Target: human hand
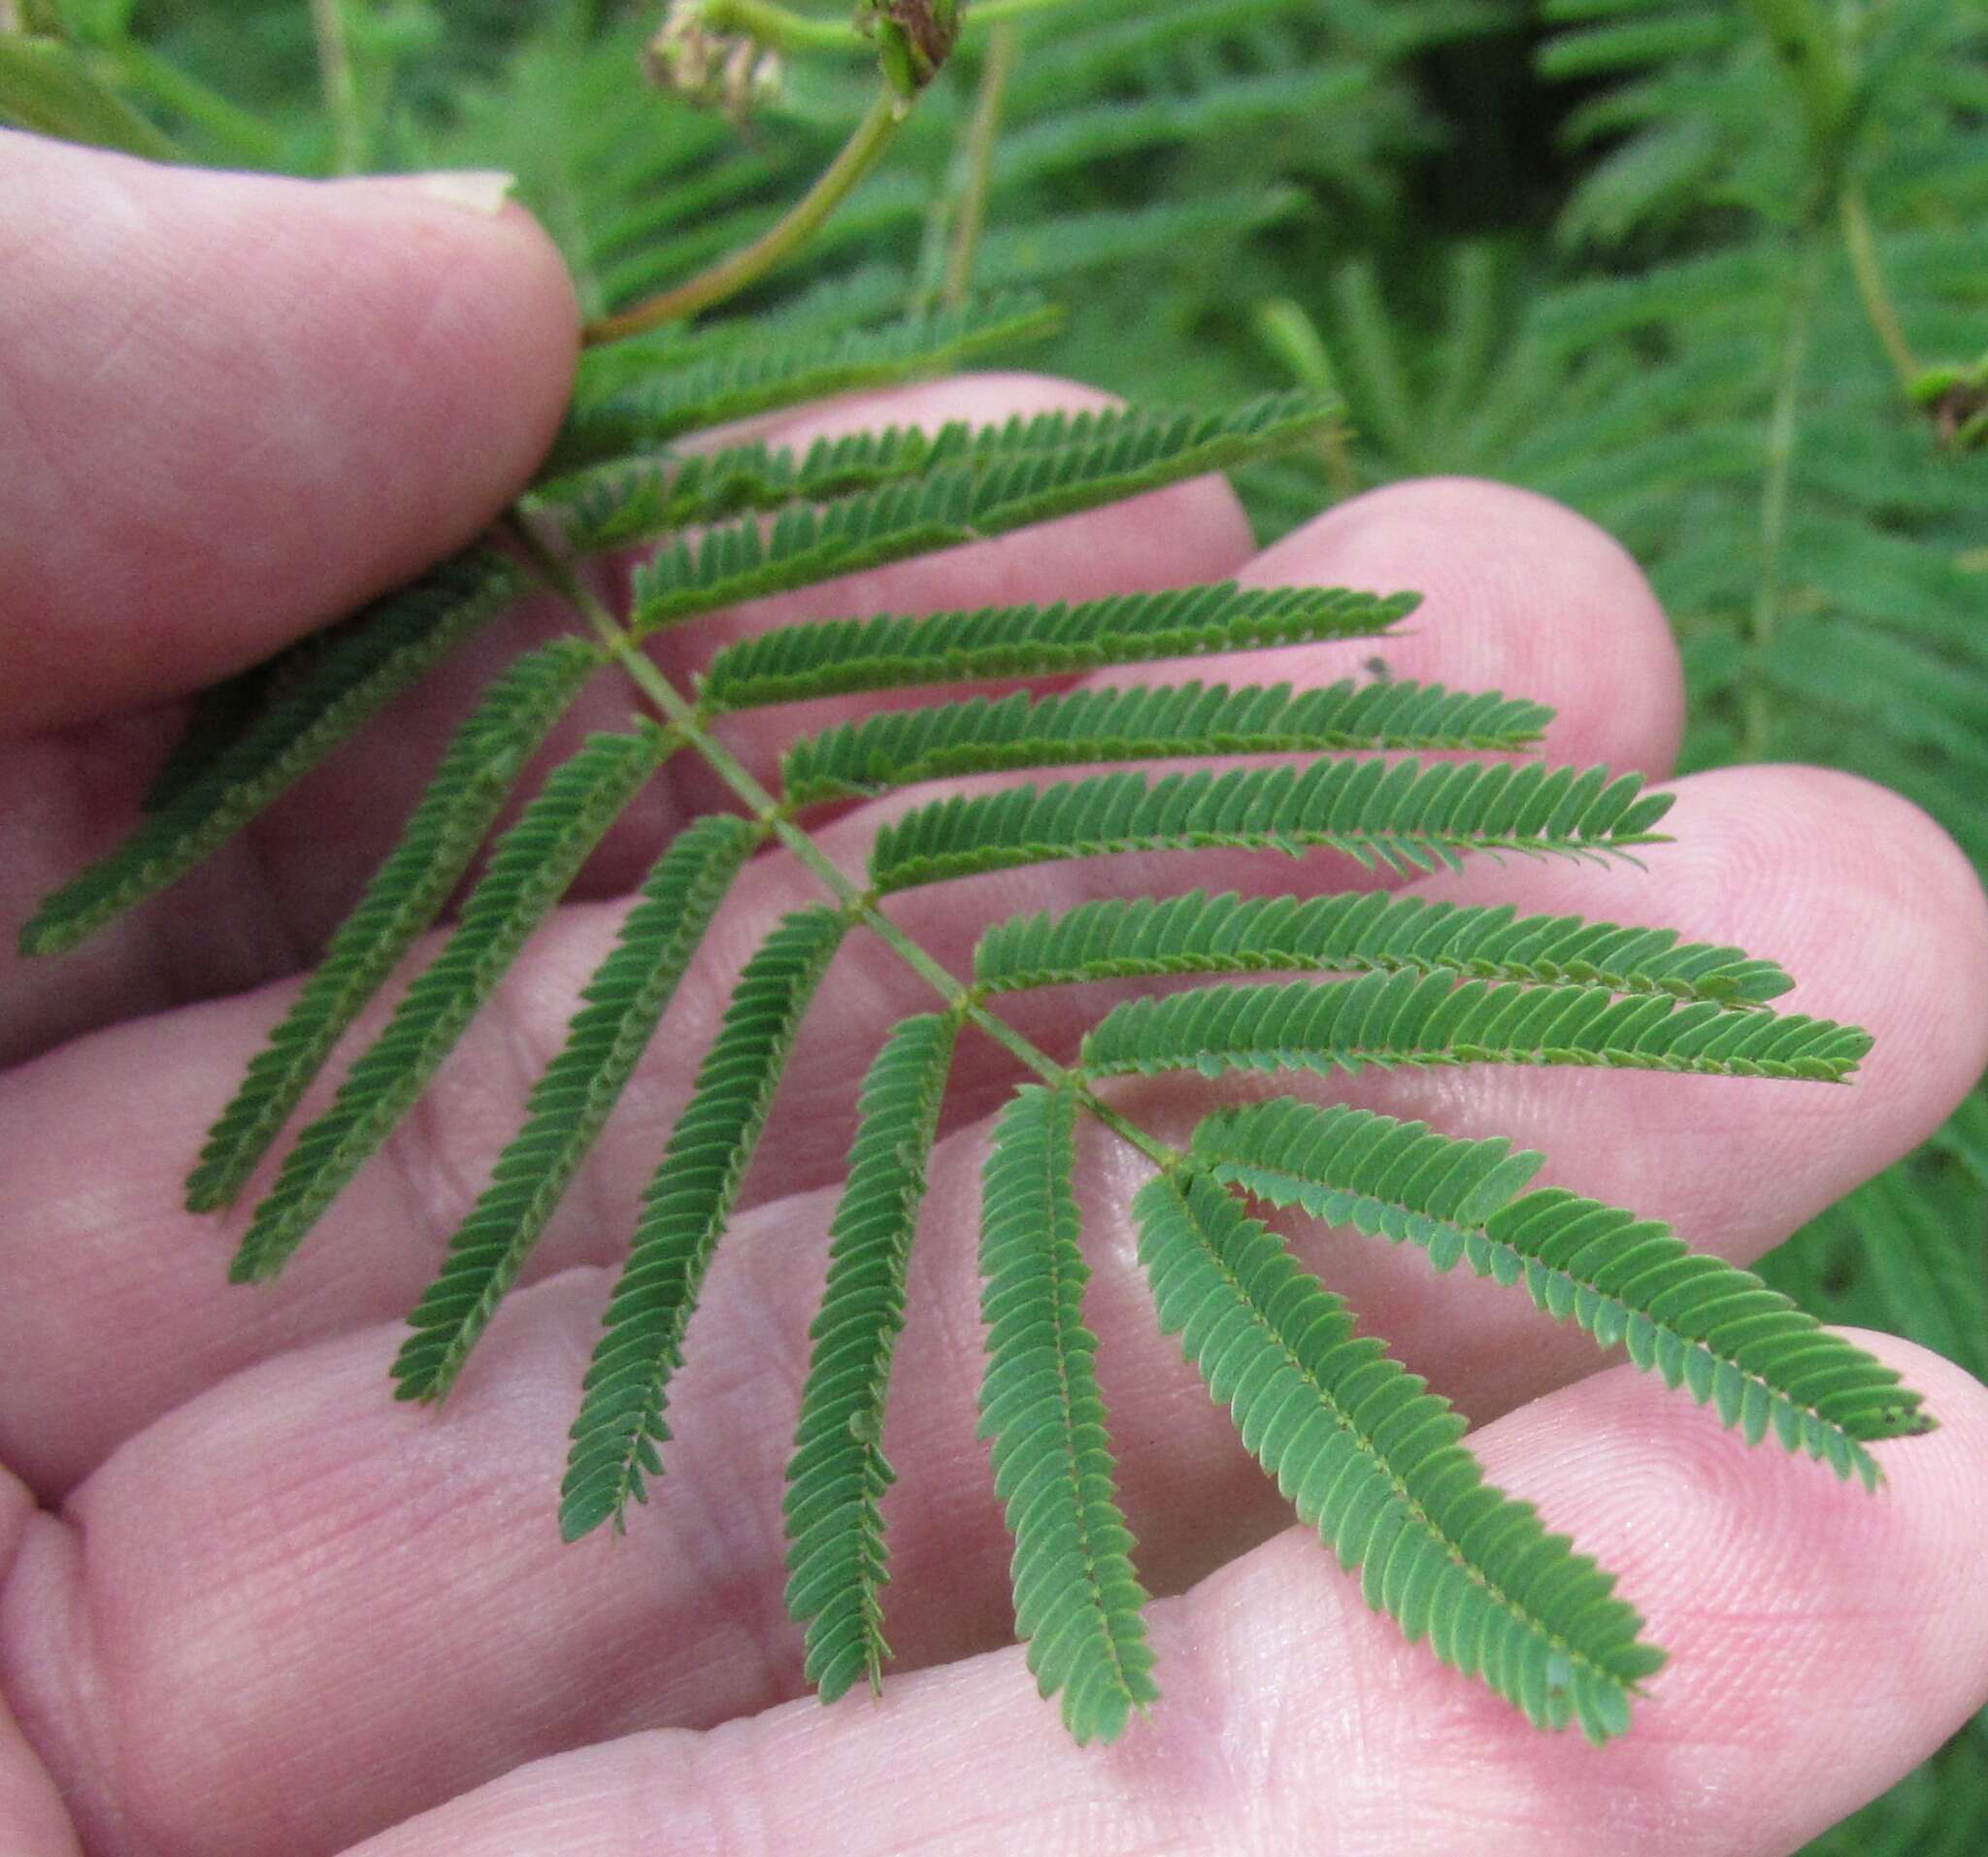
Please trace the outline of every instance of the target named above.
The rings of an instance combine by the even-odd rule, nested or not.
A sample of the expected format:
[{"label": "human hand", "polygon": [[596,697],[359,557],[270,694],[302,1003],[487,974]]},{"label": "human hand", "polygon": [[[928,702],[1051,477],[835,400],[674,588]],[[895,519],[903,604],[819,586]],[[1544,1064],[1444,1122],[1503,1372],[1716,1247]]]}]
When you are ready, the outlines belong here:
[{"label": "human hand", "polygon": [[[1474,1419],[1489,1472],[1613,1568],[1672,1657],[1627,1740],[1603,1750],[1531,1730],[1504,1703],[1403,1641],[1284,1509],[1151,1317],[1134,1259],[1121,1157],[1100,1143],[1086,1165],[1091,1319],[1145,1578],[1165,1701],[1111,1748],[1074,1748],[1011,1646],[1006,1541],[974,1422],[980,1347],[973,1252],[982,1122],[1011,1079],[965,1045],[915,1259],[891,1427],[894,1675],[881,1702],[813,1703],[782,1608],[781,1477],[858,1070],[893,1018],[925,1003],[882,949],[849,948],[797,1052],[745,1206],[708,1284],[657,1499],[625,1538],[559,1544],[555,1492],[579,1377],[636,1197],[744,953],[809,882],[783,860],[751,867],[534,1270],[439,1415],[393,1404],[386,1376],[410,1307],[613,929],[623,890],[675,824],[719,800],[690,779],[656,782],[401,1133],[271,1290],[228,1288],[225,1239],[177,1207],[199,1140],[488,669],[558,620],[529,607],[300,790],[217,863],[63,963],[0,966],[0,1850],[482,1856],[522,1851],[1266,1850],[1726,1853],[1784,1851],[1895,1779],[1988,1697],[1988,1606],[1972,1552],[1988,1531],[1988,1394],[1942,1361],[1879,1337],[1944,1427],[1884,1447],[1877,1498],[1738,1438],[1525,1306],[1393,1250],[1306,1229],[1301,1251]],[[575,319],[557,261],[522,216],[480,216],[390,183],[313,185],[170,172],[0,134],[0,396],[11,466],[0,486],[0,892],[11,923],[128,819],[187,689],[268,652],[478,531],[531,470],[566,392]],[[1988,911],[1960,854],[1904,801],[1841,776],[1764,767],[1689,778],[1647,872],[1536,866],[1426,879],[1425,893],[1674,925],[1783,959],[1804,982],[1793,1005],[1864,1022],[1878,1041],[1856,1087],[1517,1069],[1361,1080],[1363,1102],[1543,1146],[1557,1181],[1673,1221],[1699,1245],[1745,1262],[1933,1129],[1988,1057]],[[1665,773],[1682,703],[1670,633],[1622,552],[1564,510],[1484,483],[1411,484],[1356,500],[1256,557],[1230,492],[1210,481],[685,627],[660,643],[679,662],[768,619],[1073,594],[1225,577],[1422,589],[1415,631],[1386,645],[1392,670],[1554,703],[1553,755]],[[1048,867],[909,896],[903,919],[949,960],[986,915],[1151,886],[1160,867],[1130,859]],[[1079,402],[1077,388],[1015,377],[956,381],[786,416],[770,438]],[[1188,1125],[1207,1086],[1176,1080],[1129,1093],[1161,1132]],[[1277,675],[1330,681],[1371,647],[1284,653]],[[1244,858],[1208,857],[1189,879],[1216,888],[1288,881]],[[761,773],[792,722],[744,716],[730,739]],[[866,807],[827,831],[850,854],[883,812]],[[1049,1001],[1023,1027],[1053,1049],[1070,1042]]]}]

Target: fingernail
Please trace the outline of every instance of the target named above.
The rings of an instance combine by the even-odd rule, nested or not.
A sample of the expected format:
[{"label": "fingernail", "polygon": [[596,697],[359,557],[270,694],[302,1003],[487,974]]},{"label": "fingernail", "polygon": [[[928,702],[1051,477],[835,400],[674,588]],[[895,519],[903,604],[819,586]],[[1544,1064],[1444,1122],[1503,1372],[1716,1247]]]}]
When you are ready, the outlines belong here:
[{"label": "fingernail", "polygon": [[404,178],[410,189],[431,198],[488,217],[499,215],[516,184],[516,176],[498,170],[437,171]]}]

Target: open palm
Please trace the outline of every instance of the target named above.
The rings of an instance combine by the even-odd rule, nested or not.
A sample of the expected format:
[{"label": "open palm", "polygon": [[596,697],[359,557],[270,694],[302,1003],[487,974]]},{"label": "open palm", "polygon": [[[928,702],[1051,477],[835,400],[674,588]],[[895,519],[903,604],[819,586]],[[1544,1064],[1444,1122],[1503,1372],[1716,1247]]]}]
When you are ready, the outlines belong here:
[{"label": "open palm", "polygon": [[[1134,1258],[1124,1152],[1098,1139],[1083,1166],[1089,1300],[1167,1700],[1111,1748],[1072,1747],[1012,1646],[1005,1535],[974,1423],[980,1352],[973,1245],[986,1118],[1014,1079],[992,1046],[963,1046],[927,1200],[891,1425],[894,1677],[882,1702],[814,1703],[782,1608],[781,1484],[859,1071],[921,986],[878,945],[845,948],[794,1056],[770,1135],[706,1292],[657,1504],[623,1538],[560,1545],[553,1504],[577,1383],[640,1192],[745,954],[812,880],[780,858],[750,866],[520,1292],[439,1414],[388,1399],[399,1327],[614,931],[622,895],[674,826],[723,802],[692,773],[653,784],[406,1125],[271,1290],[229,1289],[224,1235],[177,1210],[189,1158],[490,667],[560,618],[527,608],[287,800],[217,863],[61,965],[0,965],[0,1850],[42,1853],[912,1851],[1785,1851],[1897,1777],[1988,1696],[1988,1602],[1971,1562],[1988,1527],[1988,1394],[1947,1364],[1882,1338],[1944,1428],[1885,1449],[1877,1499],[1742,1442],[1524,1307],[1347,1236],[1307,1227],[1301,1252],[1474,1419],[1491,1475],[1612,1566],[1673,1657],[1627,1741],[1604,1750],[1535,1733],[1501,1702],[1401,1641],[1283,1507],[1152,1319]],[[567,390],[574,315],[555,258],[523,216],[482,216],[401,183],[303,184],[168,172],[0,134],[0,895],[9,923],[119,828],[171,735],[180,693],[271,650],[479,531],[535,464]],[[1884,791],[1815,770],[1755,767],[1689,778],[1647,874],[1564,865],[1424,879],[1424,894],[1673,925],[1780,958],[1804,978],[1797,1008],[1860,1019],[1878,1040],[1859,1088],[1514,1069],[1361,1080],[1360,1101],[1545,1148],[1557,1181],[1673,1222],[1700,1246],[1743,1263],[1926,1135],[1988,1058],[1988,911],[1963,859],[1925,817]],[[1358,499],[1257,554],[1231,493],[1213,481],[684,626],[661,643],[678,666],[774,619],[1083,595],[1213,579],[1420,589],[1426,602],[1389,670],[1551,702],[1555,757],[1667,773],[1682,696],[1665,621],[1623,553],[1567,511],[1487,483],[1423,482]],[[953,964],[989,916],[1152,887],[1150,860],[1038,868],[911,896],[900,919]],[[769,428],[780,443],[878,424],[993,418],[1089,398],[1056,381],[982,377],[818,408]],[[1176,1080],[1127,1093],[1162,1134],[1191,1127],[1208,1086]],[[1347,676],[1371,647],[1288,650],[1277,673],[1303,685]],[[793,721],[742,716],[729,743],[763,775]],[[1193,877],[1209,889],[1282,882],[1243,857],[1208,856]],[[882,804],[839,818],[822,842],[853,869]],[[1063,1008],[1034,1000],[1023,1029],[1067,1052]],[[572,730],[620,720],[626,701],[602,692]],[[1365,881],[1320,857],[1308,882]]]}]

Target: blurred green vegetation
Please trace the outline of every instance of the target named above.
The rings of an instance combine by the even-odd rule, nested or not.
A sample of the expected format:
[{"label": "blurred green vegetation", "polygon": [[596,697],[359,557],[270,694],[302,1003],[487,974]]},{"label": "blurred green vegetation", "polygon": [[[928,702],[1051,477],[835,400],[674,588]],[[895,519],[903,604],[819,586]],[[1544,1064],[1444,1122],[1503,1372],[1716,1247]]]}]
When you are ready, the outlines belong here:
[{"label": "blurred green vegetation", "polygon": [[[1209,401],[1299,381],[1337,385],[1352,409],[1349,433],[1316,455],[1251,472],[1241,486],[1266,537],[1349,492],[1408,475],[1459,470],[1515,481],[1570,502],[1619,536],[1642,563],[1678,627],[1694,699],[1686,766],[1798,757],[1862,772],[1910,794],[1988,866],[1988,0],[1089,0],[1016,23],[993,98],[984,34],[961,50],[889,154],[802,261],[738,308],[783,301],[830,325],[942,293],[977,189],[971,130],[977,108],[999,109],[972,282],[1041,284],[1067,307],[1064,330],[1026,360],[1150,400]],[[32,100],[57,94],[83,136],[208,162],[307,173],[463,165],[507,167],[559,242],[594,313],[680,279],[765,227],[825,163],[861,112],[873,79],[863,61],[827,52],[792,61],[739,123],[645,83],[639,55],[659,10],[599,0],[0,0],[0,115],[41,125]],[[1933,1143],[1796,1236],[1764,1268],[1820,1314],[1902,1331],[1988,1376],[1988,1101],[1977,1095]],[[1988,1848],[1988,1715],[1915,1774],[1811,1847],[1817,1852],[1960,1854]]]}]

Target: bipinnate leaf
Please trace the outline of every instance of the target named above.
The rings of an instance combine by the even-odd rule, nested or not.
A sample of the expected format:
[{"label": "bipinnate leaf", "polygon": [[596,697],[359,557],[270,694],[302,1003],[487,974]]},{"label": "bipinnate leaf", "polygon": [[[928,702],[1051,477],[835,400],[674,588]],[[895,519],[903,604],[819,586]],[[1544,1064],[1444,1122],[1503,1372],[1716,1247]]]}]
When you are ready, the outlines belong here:
[{"label": "bipinnate leaf", "polygon": [[674,735],[645,721],[629,734],[593,736],[554,773],[499,844],[440,954],[412,983],[378,1039],[354,1063],[328,1111],[304,1130],[255,1212],[230,1269],[234,1280],[260,1280],[276,1274],[318,1218],[411,1108],[535,928],[549,913],[601,838],[676,745]]},{"label": "bipinnate leaf", "polygon": [[646,1500],[647,1477],[660,1473],[658,1445],[670,1436],[665,1417],[669,1383],[681,1358],[682,1341],[712,1257],[764,1126],[778,1081],[803,1016],[846,929],[845,917],[825,908],[785,916],[746,964],[642,1205],[630,1256],[608,1304],[601,1335],[584,1379],[581,1408],[573,1429],[559,1519],[565,1539],[575,1540],[611,1519],[621,1526],[628,1502]]},{"label": "bipinnate leaf", "polygon": [[841,1697],[861,1675],[877,1689],[889,1649],[882,1634],[880,1593],[888,1575],[880,1499],[895,1476],[880,1444],[893,1352],[904,1320],[907,1264],[926,1183],[926,1171],[959,1024],[949,1015],[926,1014],[903,1020],[894,1028],[864,1080],[846,1181],[832,1223],[829,1270],[802,1400],[784,1504],[788,1557],[787,1609],[807,1633],[806,1675],[826,1702]]},{"label": "bipinnate leaf", "polygon": [[[781,348],[818,348],[834,337],[887,326],[880,320],[901,312],[905,301],[902,273],[888,265],[873,265],[823,280],[749,315],[718,316],[667,323],[618,342],[587,348],[580,357],[575,399],[597,402],[664,372],[710,359]],[[635,209],[638,220],[656,209],[652,197]],[[697,151],[681,141],[676,147],[693,166]]]},{"label": "bipinnate leaf", "polygon": [[1165,444],[1181,426],[1180,414],[1133,406],[1077,412],[1055,411],[981,426],[950,420],[930,433],[916,428],[894,427],[817,439],[804,454],[755,441],[712,451],[618,460],[540,487],[533,504],[559,522],[571,550],[583,553],[653,540],[683,528],[718,522],[749,511],[774,512],[792,504],[824,502],[923,478],[938,470],[962,467],[982,473],[1036,457],[1074,453],[1126,456],[1150,444]]},{"label": "bipinnate leaf", "polygon": [[1121,1734],[1133,1709],[1158,1699],[1142,1613],[1146,1598],[1130,1563],[1133,1539],[1116,1501],[1103,1405],[1091,1361],[1098,1343],[1081,1320],[1081,1294],[1088,1276],[1079,1247],[1078,1212],[1073,1183],[1077,1090],[1069,1084],[1021,1088],[998,1120],[984,1173],[980,1255],[987,1361],[980,1398],[980,1434],[991,1440],[996,1485],[1014,1542],[1012,1573],[1017,1629],[1043,1695],[1060,1694],[1064,1723],[1078,1743]]},{"label": "bipinnate leaf", "polygon": [[580,639],[555,640],[517,661],[491,685],[456,733],[399,839],[348,916],[212,1130],[185,1190],[189,1210],[214,1210],[232,1203],[348,1029],[419,935],[434,921],[478,850],[520,774],[574,697],[604,662],[600,649]]},{"label": "bipinnate leaf", "polygon": [[1531,764],[1444,763],[1426,768],[1413,760],[1353,759],[1318,761],[1300,771],[1285,767],[1149,778],[1127,772],[1041,787],[1026,785],[980,797],[955,796],[911,812],[880,829],[872,853],[872,878],[884,892],[1034,863],[1137,851],[1234,848],[1279,850],[1297,856],[1309,846],[1340,850],[1367,865],[1406,874],[1459,867],[1466,853],[1506,851],[1599,860],[1655,841],[1649,829],[1669,809],[1671,796],[1642,794],[1640,778]]},{"label": "bipinnate leaf", "polygon": [[765,828],[733,815],[709,815],[680,832],[644,882],[613,949],[588,981],[561,1050],[538,1078],[527,1104],[523,1128],[499,1156],[489,1184],[453,1236],[441,1271],[408,1319],[412,1331],[392,1366],[397,1398],[434,1400],[446,1394],[607,1122],[736,876],[765,836]]},{"label": "bipinnate leaf", "polygon": [[1422,1248],[1440,1272],[1463,1262],[1505,1284],[1522,1284],[1539,1308],[1588,1330],[1604,1347],[1622,1343],[1636,1364],[1716,1408],[1721,1421],[1756,1443],[1772,1430],[1780,1442],[1874,1485],[1878,1468],[1863,1442],[1931,1430],[1933,1422],[1894,1372],[1740,1268],[1687,1247],[1665,1225],[1560,1189],[1523,1190],[1544,1158],[1499,1140],[1460,1141],[1382,1114],[1279,1099],[1210,1114],[1196,1131],[1192,1149],[1196,1168],[1261,1200]]},{"label": "bipinnate leaf", "polygon": [[1165,1175],[1152,1179],[1134,1199],[1141,1251],[1165,1333],[1176,1333],[1217,1402],[1229,1409],[1243,1442],[1348,1572],[1358,1569],[1367,1604],[1391,1614],[1411,1643],[1425,1637],[1441,1660],[1482,1680],[1543,1729],[1577,1724],[1597,1743],[1626,1732],[1638,1686],[1663,1663],[1663,1652],[1640,1641],[1641,1619],[1613,1590],[1614,1578],[1542,1527],[1534,1509],[1489,1486],[1462,1441],[1466,1421],[1369,1338],[1357,1336],[1351,1311],[1296,1263],[1281,1242],[1206,1175]]},{"label": "bipinnate leaf", "polygon": [[548,455],[545,474],[561,473],[609,457],[649,448],[686,434],[841,392],[888,384],[943,372],[978,353],[1044,334],[1059,320],[1054,309],[1039,297],[1015,293],[981,304],[919,314],[879,329],[847,333],[829,339],[722,354],[685,366],[664,365],[646,381],[625,383],[596,399],[583,399],[572,410]]},{"label": "bipinnate leaf", "polygon": [[1196,974],[1273,972],[1440,972],[1487,979],[1589,982],[1622,993],[1659,993],[1736,1006],[1758,1004],[1788,990],[1794,983],[1779,966],[1727,945],[1684,943],[1674,930],[1622,927],[1571,915],[1521,915],[1511,905],[1465,906],[1373,890],[1309,897],[1250,897],[1196,891],[1170,898],[1102,899],[1062,913],[1013,917],[985,931],[975,952],[975,983],[992,993],[1094,980]]},{"label": "bipinnate leaf", "polygon": [[570,551],[580,554],[635,546],[684,528],[719,522],[749,511],[772,512],[792,503],[828,501],[922,476],[937,463],[955,461],[972,447],[974,427],[950,421],[930,435],[915,428],[892,427],[818,439],[803,453],[754,441],[711,451],[616,461],[542,486],[532,504],[558,523]]},{"label": "bipinnate leaf", "polygon": [[1210,1078],[1234,1071],[1354,1072],[1368,1065],[1456,1066],[1478,1063],[1586,1066],[1841,1081],[1870,1047],[1868,1033],[1830,1021],[1652,995],[1619,996],[1604,985],[1496,983],[1405,971],[1329,982],[1296,981],[1281,985],[1215,985],[1157,998],[1137,998],[1114,1009],[1085,1038],[1083,1063],[1097,1077],[1194,1069]]},{"label": "bipinnate leaf", "polygon": [[1035,698],[1020,692],[997,701],[978,698],[922,709],[885,712],[797,742],[783,759],[783,792],[795,805],[858,797],[923,780],[1021,768],[1185,757],[1381,749],[1519,748],[1534,740],[1551,713],[1540,705],[1408,683],[1341,684],[1295,694],[1289,686],[1189,684],[1093,689]]},{"label": "bipinnate leaf", "polygon": [[716,609],[1026,527],[1289,448],[1325,430],[1335,415],[1334,403],[1308,394],[1284,394],[1252,403],[1228,414],[1157,416],[1120,434],[1076,437],[1062,446],[936,470],[914,482],[893,484],[820,507],[788,507],[768,526],[754,514],[664,548],[636,574],[630,624],[637,637]]},{"label": "bipinnate leaf", "polygon": [[1415,597],[1315,587],[1246,589],[1230,582],[1155,593],[1121,595],[1075,604],[998,606],[916,617],[884,615],[859,620],[815,621],[768,629],[718,651],[701,680],[700,694],[716,708],[731,710],[914,685],[1066,674],[1099,667],[1381,635],[1415,608]]},{"label": "bipinnate leaf", "polygon": [[312,647],[304,668],[239,736],[147,815],[122,843],[46,900],[19,937],[24,954],[60,952],[74,946],[102,925],[177,880],[240,831],[414,680],[511,603],[524,585],[520,572],[494,551],[480,546],[443,563],[406,586],[381,599]]},{"label": "bipinnate leaf", "polygon": [[322,635],[311,635],[270,660],[255,664],[208,687],[192,698],[179,737],[139,800],[144,814],[160,811],[210,771],[223,754],[237,745],[285,680],[308,662],[311,651],[323,644]]}]

